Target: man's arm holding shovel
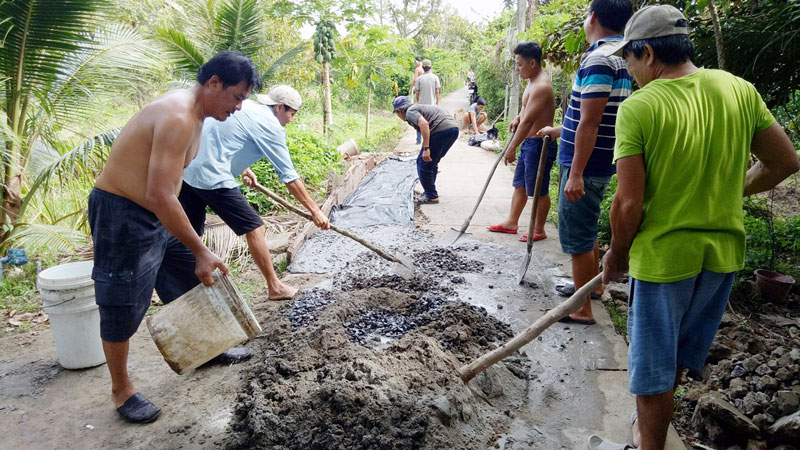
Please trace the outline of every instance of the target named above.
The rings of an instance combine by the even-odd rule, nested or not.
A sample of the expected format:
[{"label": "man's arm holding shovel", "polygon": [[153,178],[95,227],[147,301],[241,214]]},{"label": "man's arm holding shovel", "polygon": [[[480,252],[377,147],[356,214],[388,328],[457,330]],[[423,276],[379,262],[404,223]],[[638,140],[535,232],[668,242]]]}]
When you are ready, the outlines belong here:
[{"label": "man's arm holding shovel", "polygon": [[[321,229],[329,229],[330,225],[329,220],[313,200],[304,185],[300,179],[295,180],[285,184],[290,193],[310,212],[314,224]],[[250,168],[242,172],[242,180],[245,185],[249,187],[253,187],[257,181],[257,178]]]}]

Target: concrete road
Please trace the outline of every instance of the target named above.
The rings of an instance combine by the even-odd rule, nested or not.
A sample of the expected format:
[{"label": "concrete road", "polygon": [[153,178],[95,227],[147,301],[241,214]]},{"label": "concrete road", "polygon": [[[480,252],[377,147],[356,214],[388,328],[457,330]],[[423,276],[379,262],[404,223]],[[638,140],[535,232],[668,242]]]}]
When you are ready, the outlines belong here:
[{"label": "concrete road", "polygon": [[[514,428],[500,443],[514,442],[513,448],[560,449],[586,449],[589,435],[596,434],[616,442],[632,442],[630,416],[636,401],[627,389],[627,346],[624,338],[615,333],[611,321],[601,302],[592,302],[598,324],[593,326],[555,325],[522,349],[533,361],[528,398],[528,411],[521,411]],[[462,134],[441,162],[437,185],[441,202],[436,205],[420,205],[420,211],[429,221],[420,227],[430,231],[438,237],[462,224],[474,205],[497,155],[477,147],[467,145],[467,137]],[[509,323],[517,334],[564,298],[554,295],[554,284],[570,280],[571,270],[568,256],[561,253],[557,229],[549,222],[546,227],[548,239],[534,243],[533,262],[528,272],[536,281],[533,288],[541,290],[535,304],[530,304],[530,293],[500,292],[496,289],[472,295],[469,300]],[[521,233],[528,231],[527,220],[521,220],[519,235],[487,232],[486,226],[501,222],[508,213],[512,191],[513,167],[506,167],[501,162],[468,229],[474,239],[499,244],[524,258],[525,245],[517,240]],[[441,99],[440,106],[453,112],[469,106],[467,89],[460,89]],[[410,126],[398,146],[396,151],[416,154],[420,148],[415,143],[415,133]],[[686,448],[672,428],[667,447],[671,450]],[[530,213],[530,201],[521,217],[528,218]],[[518,267],[505,269],[517,271]],[[523,285],[520,289],[532,289]],[[529,303],[521,305],[521,299]]]}]

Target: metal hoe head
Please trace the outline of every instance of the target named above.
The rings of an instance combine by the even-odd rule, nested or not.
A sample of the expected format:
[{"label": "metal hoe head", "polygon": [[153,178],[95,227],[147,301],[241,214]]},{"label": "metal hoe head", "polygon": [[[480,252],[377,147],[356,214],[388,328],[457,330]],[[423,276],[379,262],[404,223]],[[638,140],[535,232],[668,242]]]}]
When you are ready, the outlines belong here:
[{"label": "metal hoe head", "polygon": [[452,228],[444,234],[438,241],[438,245],[443,246],[453,246],[460,242],[459,241],[470,238],[473,235],[464,231]]}]

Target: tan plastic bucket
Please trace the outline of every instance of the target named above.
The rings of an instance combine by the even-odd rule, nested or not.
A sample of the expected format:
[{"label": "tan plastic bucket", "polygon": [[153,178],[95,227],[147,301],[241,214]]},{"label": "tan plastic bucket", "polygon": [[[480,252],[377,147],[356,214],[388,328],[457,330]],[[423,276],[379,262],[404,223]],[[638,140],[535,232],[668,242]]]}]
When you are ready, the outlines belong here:
[{"label": "tan plastic bucket", "polygon": [[344,159],[348,159],[353,156],[358,155],[360,151],[354,139],[351,138],[339,146],[337,149]]},{"label": "tan plastic bucket", "polygon": [[184,374],[205,363],[221,353],[258,335],[262,330],[255,317],[228,276],[214,272],[214,285],[207,287],[200,284],[169,304],[147,319],[147,325],[151,335],[164,358],[173,370],[179,374]]}]

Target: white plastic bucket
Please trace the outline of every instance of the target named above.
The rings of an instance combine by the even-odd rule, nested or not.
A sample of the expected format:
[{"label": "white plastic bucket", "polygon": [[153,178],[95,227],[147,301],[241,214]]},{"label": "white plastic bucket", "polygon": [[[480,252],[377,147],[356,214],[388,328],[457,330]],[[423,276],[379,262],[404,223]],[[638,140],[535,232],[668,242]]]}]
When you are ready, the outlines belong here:
[{"label": "white plastic bucket", "polygon": [[214,285],[208,287],[200,284],[165,306],[157,313],[147,318],[147,326],[155,343],[165,360],[176,373],[183,374],[203,364],[221,353],[258,335],[262,330],[255,317],[237,289],[227,276],[214,271]]},{"label": "white plastic bucket", "polygon": [[54,339],[59,362],[65,369],[78,369],[97,366],[106,362],[100,335],[100,322],[99,309],[95,302],[94,282],[91,278],[93,261],[83,261],[56,266],[42,271],[38,276],[37,282],[40,296],[43,301],[44,311],[48,314]]}]

